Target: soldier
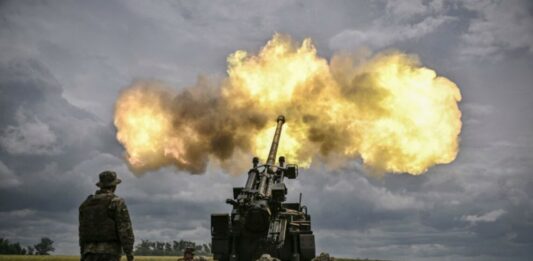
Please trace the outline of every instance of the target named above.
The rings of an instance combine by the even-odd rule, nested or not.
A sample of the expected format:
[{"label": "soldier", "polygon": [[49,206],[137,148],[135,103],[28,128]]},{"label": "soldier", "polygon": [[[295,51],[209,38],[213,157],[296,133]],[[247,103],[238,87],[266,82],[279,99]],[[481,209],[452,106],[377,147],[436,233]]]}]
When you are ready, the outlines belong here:
[{"label": "soldier", "polygon": [[179,258],[178,261],[207,261],[209,260],[204,257],[200,256],[195,257],[194,254],[195,249],[191,247],[187,247],[184,252],[184,254],[183,258]]},{"label": "soldier", "polygon": [[134,261],[133,253],[134,237],[129,214],[124,200],[114,194],[116,186],[122,182],[113,171],[105,171],[99,174],[99,181],[96,185],[100,188],[94,195],[90,195],[81,205],[79,209],[79,240],[81,256],[81,261],[119,261],[123,251],[129,261]]},{"label": "soldier", "polygon": [[195,260],[194,257],[194,248],[187,247],[185,250],[183,256],[184,254],[183,258],[179,258],[178,261],[191,261]]}]

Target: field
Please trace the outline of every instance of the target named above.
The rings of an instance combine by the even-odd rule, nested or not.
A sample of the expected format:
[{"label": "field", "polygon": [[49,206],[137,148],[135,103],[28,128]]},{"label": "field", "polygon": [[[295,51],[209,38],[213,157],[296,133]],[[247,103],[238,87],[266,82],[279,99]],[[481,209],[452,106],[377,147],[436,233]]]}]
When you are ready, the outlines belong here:
[{"label": "field", "polygon": [[[6,255],[0,255],[0,261],[79,261],[81,257],[77,256],[38,256]],[[165,257],[143,256],[134,257],[136,261],[168,261],[172,260],[176,261],[179,257],[170,257],[172,256]],[[126,261],[126,257],[122,257],[121,261]]]},{"label": "field", "polygon": [[[79,256],[33,256],[11,255],[0,255],[0,261],[79,261]],[[134,258],[137,261],[165,261],[176,260],[181,257],[164,257],[158,256],[160,257],[150,256],[138,256]],[[373,261],[366,259],[334,259],[337,261]],[[121,261],[127,261],[124,256]],[[208,259],[211,260],[213,259]]]}]

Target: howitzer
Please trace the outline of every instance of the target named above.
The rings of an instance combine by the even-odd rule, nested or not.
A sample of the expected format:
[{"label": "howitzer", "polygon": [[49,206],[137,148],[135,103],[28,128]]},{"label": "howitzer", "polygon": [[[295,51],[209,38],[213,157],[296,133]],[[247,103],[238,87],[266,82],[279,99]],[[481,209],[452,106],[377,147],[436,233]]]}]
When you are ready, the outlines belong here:
[{"label": "howitzer", "polygon": [[266,253],[283,261],[308,261],[315,257],[315,242],[313,233],[311,229],[311,219],[306,207],[301,205],[301,193],[299,203],[285,203],[287,191],[284,181],[285,178],[294,179],[298,176],[298,167],[294,164],[285,164],[285,157],[279,157],[279,165],[274,165],[282,129],[285,120],[284,116],[278,116],[277,121],[277,127],[266,163],[260,166],[258,157],[253,158],[253,166],[248,172],[248,178],[244,187],[233,187],[233,199],[227,199],[225,202],[233,206],[231,214],[211,214],[212,251],[215,260],[228,261],[252,261],[258,259],[261,255]]}]

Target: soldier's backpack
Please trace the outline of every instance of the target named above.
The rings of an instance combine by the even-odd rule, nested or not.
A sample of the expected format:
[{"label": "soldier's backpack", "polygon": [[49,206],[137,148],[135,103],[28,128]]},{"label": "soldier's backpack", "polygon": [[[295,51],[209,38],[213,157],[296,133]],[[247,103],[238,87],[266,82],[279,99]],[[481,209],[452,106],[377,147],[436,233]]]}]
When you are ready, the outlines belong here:
[{"label": "soldier's backpack", "polygon": [[82,204],[79,209],[79,220],[80,224],[79,229],[80,237],[80,241],[88,243],[91,242],[107,242],[118,241],[119,239],[115,221],[112,217],[112,211],[110,207],[112,200],[117,196],[111,195],[102,195],[94,196],[90,195]]}]

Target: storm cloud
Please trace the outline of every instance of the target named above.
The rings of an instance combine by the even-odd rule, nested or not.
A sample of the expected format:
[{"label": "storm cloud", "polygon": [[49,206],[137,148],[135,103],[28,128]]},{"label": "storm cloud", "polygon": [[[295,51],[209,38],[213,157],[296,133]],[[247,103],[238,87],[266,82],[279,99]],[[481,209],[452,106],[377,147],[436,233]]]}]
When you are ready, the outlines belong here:
[{"label": "storm cloud", "polygon": [[243,185],[243,177],[234,177],[210,165],[204,175],[186,175],[173,168],[165,168],[137,178],[130,172],[124,160],[124,150],[116,140],[112,122],[114,102],[121,90],[137,80],[157,80],[179,89],[193,85],[199,75],[225,76],[226,55],[238,49],[256,52],[276,32],[288,34],[298,41],[311,36],[320,55],[329,59],[334,52],[370,52],[395,49],[418,55],[423,64],[457,83],[463,95],[460,105],[464,123],[458,157],[453,163],[432,168],[423,176],[397,175],[371,176],[358,160],[337,169],[315,163],[295,180],[288,181],[289,200],[296,201],[300,192],[312,216],[318,250],[338,256],[403,260],[532,260],[533,254],[533,93],[532,85],[533,7],[530,1],[416,1],[277,1],[259,2],[157,1],[2,1],[0,9],[0,236],[29,246],[45,235],[55,240],[58,254],[77,254],[77,209],[80,202],[96,189],[97,174],[104,169],[114,169],[124,181],[116,192],[128,202],[137,239],[163,240],[183,239],[204,242],[210,241],[209,214],[231,210],[223,201],[231,195],[231,187]]}]

